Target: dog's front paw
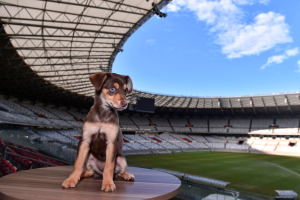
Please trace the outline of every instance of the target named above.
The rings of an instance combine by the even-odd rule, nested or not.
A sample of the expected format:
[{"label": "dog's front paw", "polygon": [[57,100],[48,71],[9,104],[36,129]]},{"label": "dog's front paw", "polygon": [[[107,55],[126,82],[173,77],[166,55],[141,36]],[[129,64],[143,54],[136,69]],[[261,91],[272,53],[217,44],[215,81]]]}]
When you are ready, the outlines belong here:
[{"label": "dog's front paw", "polygon": [[129,181],[134,181],[135,178],[133,174],[125,172],[121,175],[119,176],[122,177],[124,180]]},{"label": "dog's front paw", "polygon": [[78,182],[78,179],[70,178],[67,179],[63,182],[62,187],[65,188],[75,187]]},{"label": "dog's front paw", "polygon": [[116,190],[116,187],[114,183],[113,182],[107,183],[105,183],[103,182],[101,190],[104,190],[106,192],[111,192]]}]

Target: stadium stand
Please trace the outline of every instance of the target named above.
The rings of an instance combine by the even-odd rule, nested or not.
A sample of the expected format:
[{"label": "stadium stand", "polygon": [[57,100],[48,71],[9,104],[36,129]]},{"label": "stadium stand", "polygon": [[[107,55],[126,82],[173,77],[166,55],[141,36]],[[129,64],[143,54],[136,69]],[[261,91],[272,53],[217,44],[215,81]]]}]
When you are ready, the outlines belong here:
[{"label": "stadium stand", "polygon": [[68,110],[68,112],[76,118],[80,119],[84,121],[86,117],[87,114],[85,113],[83,113],[71,110]]},{"label": "stadium stand", "polygon": [[149,120],[148,118],[144,117],[130,117],[131,119],[136,125],[141,126],[139,125],[144,126],[149,126],[150,121]]},{"label": "stadium stand", "polygon": [[156,124],[158,126],[166,127],[170,127],[170,123],[169,123],[167,118],[150,118],[151,122]]},{"label": "stadium stand", "polygon": [[207,127],[205,128],[201,128],[193,127],[192,129],[191,127],[191,132],[202,133],[207,133],[208,132],[208,128]]},{"label": "stadium stand", "polygon": [[174,144],[172,145],[178,146],[180,148],[184,149],[188,149],[195,148],[191,145],[188,144],[190,143],[181,142],[170,142]]},{"label": "stadium stand", "polygon": [[171,118],[169,119],[171,124],[174,128],[177,127],[185,127],[188,123],[187,119],[173,119]]},{"label": "stadium stand", "polygon": [[174,131],[177,132],[190,132],[190,128],[186,127],[179,127],[173,126]]},{"label": "stadium stand", "polygon": [[132,121],[128,116],[119,116],[119,123],[121,128],[126,129],[134,130],[138,130],[138,128]]},{"label": "stadium stand", "polygon": [[190,124],[194,126],[195,127],[203,128],[207,128],[208,126],[208,120],[206,119],[189,119]]},{"label": "stadium stand", "polygon": [[210,147],[204,143],[200,142],[194,142],[189,144],[195,148],[204,148],[205,149]]},{"label": "stadium stand", "polygon": [[270,125],[274,124],[273,121],[275,120],[271,119],[253,119],[252,122],[252,128],[269,128]]},{"label": "stadium stand", "polygon": [[124,138],[130,140],[128,141],[141,142],[147,142],[151,141],[149,138],[140,136],[138,135],[124,135]]},{"label": "stadium stand", "polygon": [[[299,118],[258,119],[182,119],[146,117],[126,116],[119,116],[120,127],[124,130],[136,130],[152,132],[179,132],[186,133],[190,132],[197,133],[223,133],[244,134],[249,133],[250,127],[251,129],[250,133],[255,133],[270,134],[274,133],[279,134],[295,134],[299,133]],[[86,114],[74,111],[44,107],[13,102],[2,99],[0,99],[0,121],[7,122],[15,124],[46,127],[77,128],[81,128],[83,124],[82,120],[85,118]],[[193,126],[191,127],[186,127],[187,123]],[[226,125],[230,125],[232,127],[225,128]],[[269,127],[273,125],[279,127]],[[153,125],[149,126],[151,122]]]},{"label": "stadium stand", "polygon": [[171,132],[174,130],[170,127],[164,127],[156,126],[157,131],[164,132]]},{"label": "stadium stand", "polygon": [[60,119],[67,120],[74,120],[74,117],[69,114],[65,111],[60,109],[55,109],[47,107],[45,107],[46,110],[50,112],[56,116],[59,116]]},{"label": "stadium stand", "polygon": [[0,177],[6,175],[17,172],[16,167],[12,166],[9,161],[4,159],[5,158],[1,158],[0,167],[0,173],[1,171]]},{"label": "stadium stand", "polygon": [[225,125],[228,125],[228,120],[226,119],[210,119],[209,121],[209,125],[210,129],[213,128],[224,128]]},{"label": "stadium stand", "polygon": [[164,133],[160,135],[159,134],[158,138],[164,140],[164,141],[173,142],[180,142],[180,141],[168,133]]},{"label": "stadium stand", "polygon": [[191,142],[193,139],[187,135],[181,134],[173,134],[171,135],[179,140],[179,141],[184,142]]},{"label": "stadium stand", "polygon": [[178,149],[179,147],[169,142],[162,142],[158,145],[160,145],[167,149]]},{"label": "stadium stand", "polygon": [[19,104],[25,107],[29,110],[37,114],[40,114],[47,118],[54,119],[59,119],[58,117],[53,114],[49,112],[45,109],[39,106],[35,106],[26,104]]},{"label": "stadium stand", "polygon": [[7,142],[6,145],[0,138],[0,154],[1,158],[0,167],[1,174],[0,175],[6,175],[8,174],[17,172],[21,170],[27,170],[33,168],[49,167],[54,166],[63,166],[63,164],[57,161],[52,159],[53,158],[43,156],[40,152],[38,152],[35,150],[21,145],[17,145],[11,142]]},{"label": "stadium stand", "polygon": [[250,124],[250,119],[231,119],[230,122],[230,124],[232,127],[228,129],[228,132],[231,133],[247,133],[249,132]]},{"label": "stadium stand", "polygon": [[157,144],[153,142],[145,142],[142,144],[150,149],[166,149],[164,147],[159,144]]},{"label": "stadium stand", "polygon": [[[41,140],[44,141],[59,141],[63,143],[72,143],[72,141],[69,137],[63,136],[65,135],[58,133],[60,132],[50,130],[46,131],[38,130],[36,132],[41,135],[45,137],[42,137]],[[75,141],[75,138],[74,139]]]},{"label": "stadium stand", "polygon": [[144,126],[140,125],[139,128],[139,130],[150,131],[151,131],[155,132],[156,130],[154,126],[151,126],[147,125],[149,126]]},{"label": "stadium stand", "polygon": [[28,116],[35,116],[35,114],[31,111],[25,108],[17,103],[16,103],[12,101],[8,101],[3,99],[0,99],[0,104],[1,108],[2,106],[6,108],[8,111],[8,112],[12,113],[21,114]]}]

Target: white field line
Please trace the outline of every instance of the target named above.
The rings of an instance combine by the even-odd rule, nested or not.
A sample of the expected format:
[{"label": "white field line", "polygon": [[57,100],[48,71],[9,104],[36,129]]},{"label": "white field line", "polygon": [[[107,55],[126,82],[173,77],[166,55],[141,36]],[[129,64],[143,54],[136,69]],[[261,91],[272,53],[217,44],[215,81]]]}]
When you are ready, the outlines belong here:
[{"label": "white field line", "polygon": [[273,163],[267,162],[265,162],[271,165],[276,166],[282,169],[294,174],[300,177],[300,174],[297,173],[293,171],[279,165]]}]

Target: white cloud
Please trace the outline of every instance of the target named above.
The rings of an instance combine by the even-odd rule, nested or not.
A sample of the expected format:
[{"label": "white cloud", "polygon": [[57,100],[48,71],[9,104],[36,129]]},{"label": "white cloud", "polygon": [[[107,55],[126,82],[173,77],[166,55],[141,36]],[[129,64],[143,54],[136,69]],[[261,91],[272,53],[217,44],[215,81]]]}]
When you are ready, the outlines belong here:
[{"label": "white cloud", "polygon": [[172,12],[183,10],[192,11],[197,16],[198,20],[203,21],[211,27],[210,32],[217,35],[216,43],[222,46],[222,53],[226,54],[228,58],[237,58],[252,55],[256,55],[274,47],[278,44],[292,42],[292,39],[289,35],[289,28],[285,21],[285,17],[280,14],[272,12],[259,14],[254,18],[253,22],[246,23],[244,12],[239,6],[242,5],[250,5],[256,3],[261,3],[266,4],[269,0],[174,0],[169,5],[177,8]]},{"label": "white cloud", "polygon": [[266,5],[268,4],[270,0],[233,0],[233,2],[239,5],[251,5],[257,2],[261,4],[265,4]]},{"label": "white cloud", "polygon": [[298,54],[299,53],[299,49],[297,48],[293,48],[295,49],[290,49],[286,51],[286,55],[289,56],[294,56]]},{"label": "white cloud", "polygon": [[271,0],[259,0],[259,3],[267,5],[270,1]]},{"label": "white cloud", "polygon": [[223,47],[222,52],[228,55],[227,58],[236,58],[241,57],[245,55],[255,55],[272,48],[277,44],[281,44],[291,42],[292,38],[288,34],[289,32],[287,24],[285,24],[284,20],[284,16],[277,14],[273,12],[266,13],[260,14],[255,17],[255,22],[251,24],[247,25],[238,25],[235,29],[229,30],[228,29],[226,33],[222,33],[222,37],[219,38],[219,42]]},{"label": "white cloud", "polygon": [[146,41],[146,45],[150,45],[150,46],[154,45],[155,41],[155,39],[147,39]]},{"label": "white cloud", "polygon": [[181,9],[180,6],[179,6],[175,4],[171,4],[173,3],[169,4],[167,7],[167,10],[171,12],[176,12],[180,10]]},{"label": "white cloud", "polygon": [[274,64],[279,64],[283,62],[285,60],[292,56],[297,56],[295,55],[299,54],[299,51],[298,46],[297,48],[286,50],[284,54],[280,55],[273,56],[269,57],[267,63],[260,68],[263,69],[270,65],[276,63]]}]

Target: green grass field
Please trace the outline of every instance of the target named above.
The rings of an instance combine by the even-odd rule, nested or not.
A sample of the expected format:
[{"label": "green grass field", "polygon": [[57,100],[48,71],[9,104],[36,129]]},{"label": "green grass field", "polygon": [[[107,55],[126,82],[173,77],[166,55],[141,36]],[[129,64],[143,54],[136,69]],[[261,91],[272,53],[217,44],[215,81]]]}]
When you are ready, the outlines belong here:
[{"label": "green grass field", "polygon": [[143,167],[153,168],[157,167],[205,177],[229,182],[231,183],[227,187],[236,189],[242,191],[247,191],[255,193],[274,196],[279,195],[273,190],[292,190],[296,192],[300,195],[300,157],[284,156],[280,156],[260,154],[232,153],[223,152],[192,152],[188,153],[161,154],[126,156],[129,165],[137,165],[137,163],[141,163]]}]

